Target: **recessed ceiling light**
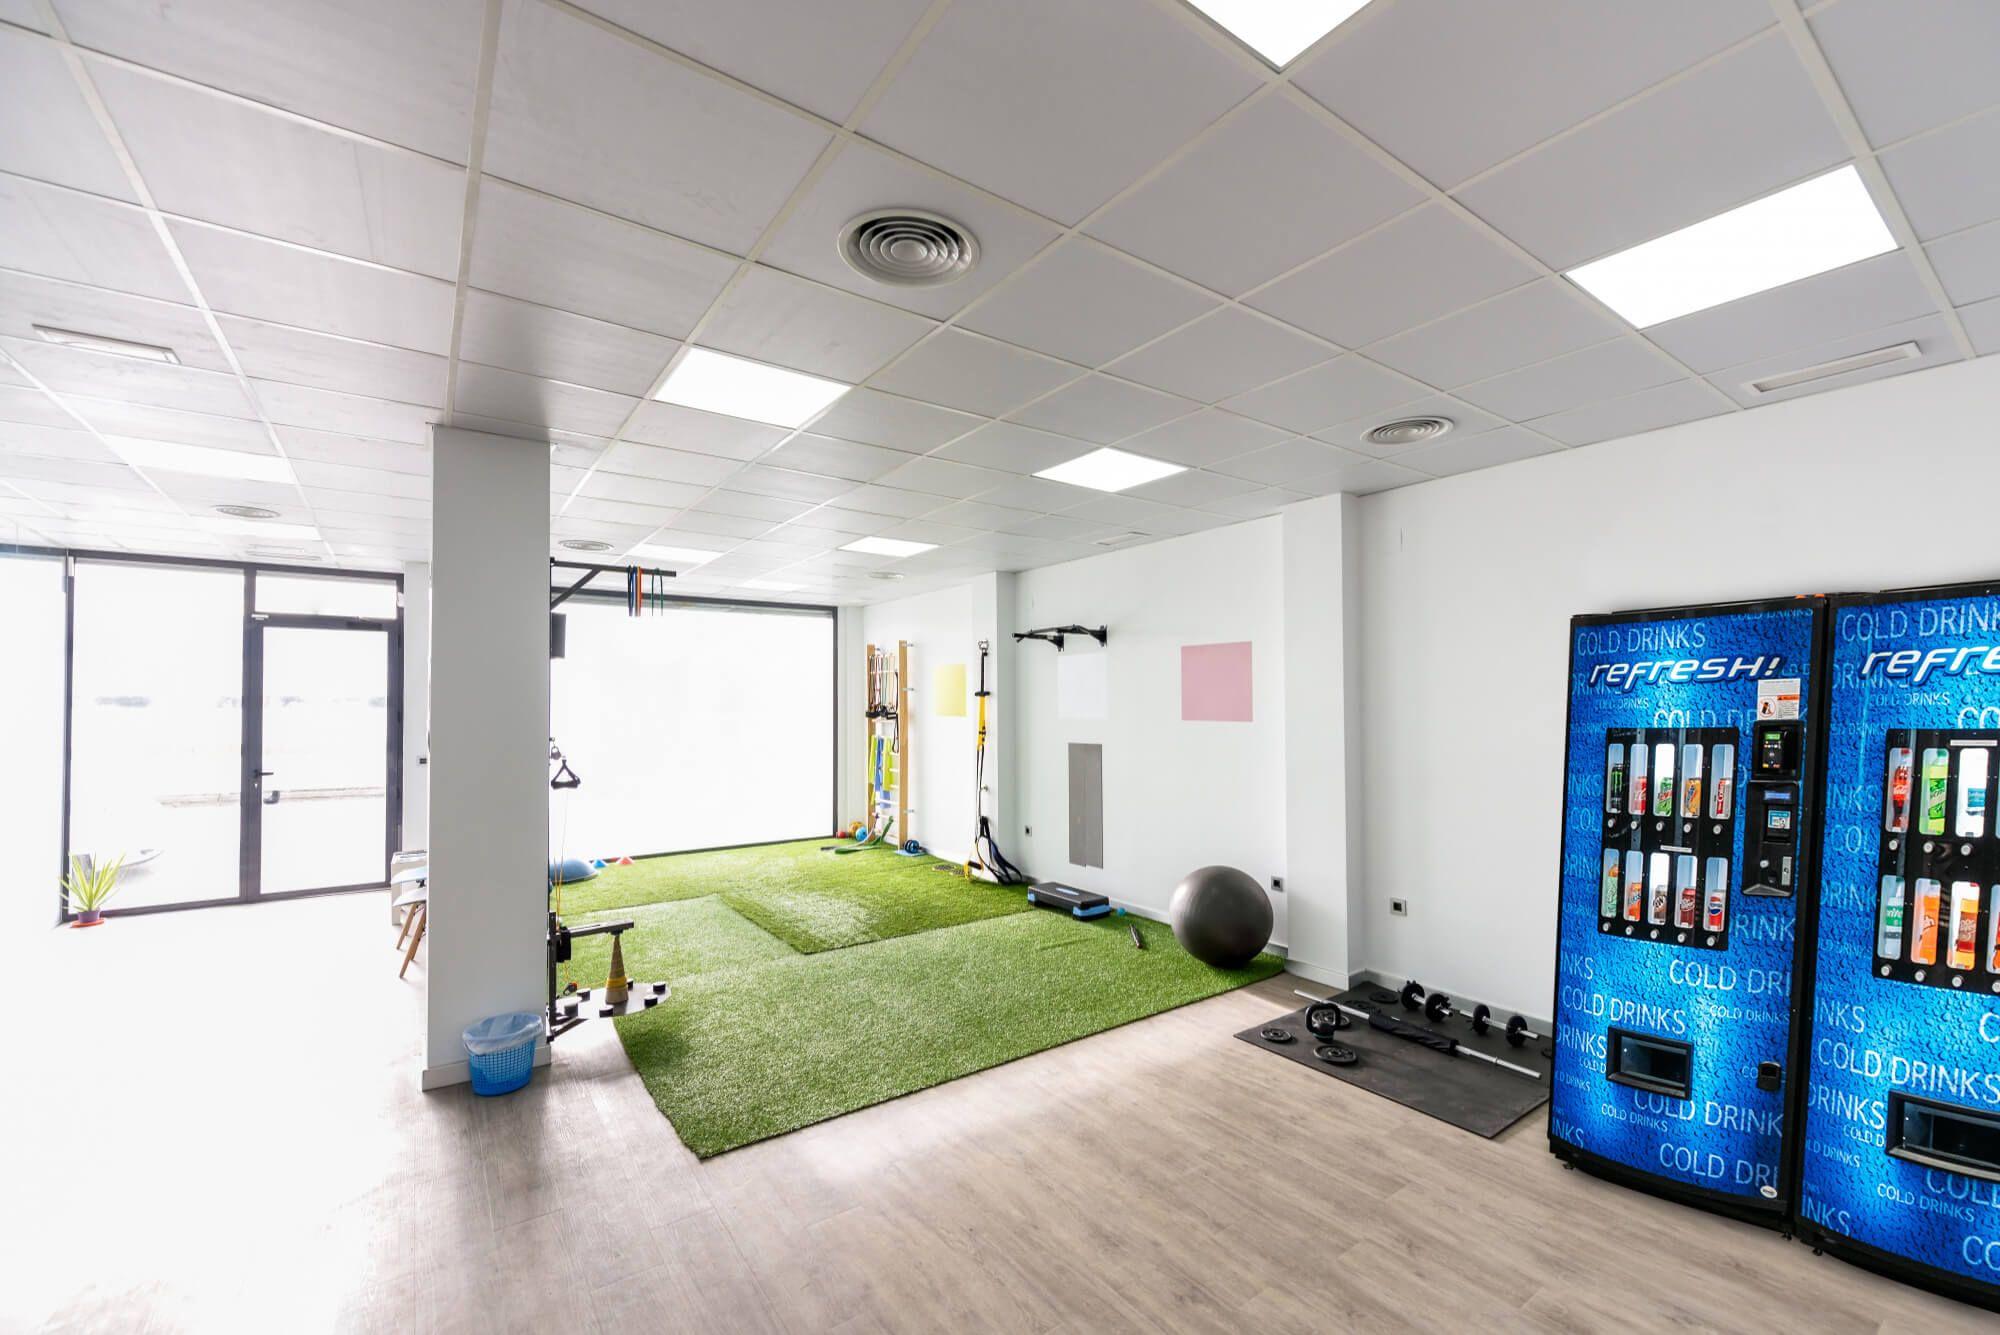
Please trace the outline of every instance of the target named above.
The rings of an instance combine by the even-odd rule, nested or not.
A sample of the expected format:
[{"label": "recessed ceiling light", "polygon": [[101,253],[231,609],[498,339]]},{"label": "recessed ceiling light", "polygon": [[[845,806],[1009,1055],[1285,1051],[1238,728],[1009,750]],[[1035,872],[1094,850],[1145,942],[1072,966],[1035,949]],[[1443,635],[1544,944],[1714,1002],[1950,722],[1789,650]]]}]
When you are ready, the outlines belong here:
[{"label": "recessed ceiling light", "polygon": [[252,536],[260,538],[317,541],[321,535],[311,525],[239,518],[234,519],[203,519],[204,526],[214,531]]},{"label": "recessed ceiling light", "polygon": [[566,539],[560,541],[559,545],[564,549],[583,552],[602,552],[611,550],[612,544],[601,540],[585,539]]},{"label": "recessed ceiling light", "polygon": [[851,385],[699,348],[689,348],[654,397],[663,402],[790,428],[800,426],[851,389]]},{"label": "recessed ceiling light", "polygon": [[1099,449],[1037,473],[1036,477],[1110,492],[1122,491],[1131,487],[1186,471],[1184,466],[1106,447]]},{"label": "recessed ceiling light", "polygon": [[841,549],[859,553],[901,558],[934,549],[937,544],[871,536],[861,538],[843,545]]},{"label": "recessed ceiling light", "polygon": [[290,484],[295,478],[288,461],[280,455],[252,453],[114,436],[104,438],[109,447],[132,467],[250,481]]},{"label": "recessed ceiling light", "polygon": [[1856,169],[1850,165],[1570,271],[1566,275],[1636,327],[1643,328],[1895,250],[1897,246]]},{"label": "recessed ceiling light", "polygon": [[38,325],[31,327],[46,342],[89,351],[137,358],[171,364],[179,364],[179,359],[171,348],[116,338]]},{"label": "recessed ceiling light", "polygon": [[772,592],[797,592],[802,590],[806,587],[800,584],[763,580],[750,580],[743,582],[741,587],[754,590]]},{"label": "recessed ceiling light", "polygon": [[279,512],[266,507],[236,504],[220,504],[212,507],[217,513],[234,518],[252,520],[264,520],[277,518]]},{"label": "recessed ceiling light", "polygon": [[1192,5],[1264,58],[1270,65],[1281,69],[1325,34],[1340,25],[1366,5],[1369,0],[1189,0]]},{"label": "recessed ceiling light", "polygon": [[684,565],[698,565],[714,559],[723,554],[716,551],[649,544],[639,544],[629,550],[628,555],[644,559],[671,562]]}]

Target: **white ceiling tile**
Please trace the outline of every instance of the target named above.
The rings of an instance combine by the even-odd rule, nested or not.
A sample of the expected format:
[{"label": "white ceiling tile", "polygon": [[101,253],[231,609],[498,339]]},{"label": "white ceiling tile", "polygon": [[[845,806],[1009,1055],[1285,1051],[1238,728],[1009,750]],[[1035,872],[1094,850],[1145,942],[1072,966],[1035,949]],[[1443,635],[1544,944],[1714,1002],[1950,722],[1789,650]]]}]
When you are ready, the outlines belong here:
[{"label": "white ceiling tile", "polygon": [[58,0],[57,9],[74,42],[456,162],[464,162],[469,144],[483,9],[478,0],[442,0],[413,6],[402,0],[346,0],[334,7],[308,0],[265,0],[249,5],[232,0]]},{"label": "white ceiling tile", "polygon": [[[1833,390],[1960,360],[1962,356],[1942,316],[1937,314],[1794,348],[1774,357],[1717,371],[1706,377],[1711,383],[1747,408]],[[1916,357],[1813,381],[1767,394],[1748,388],[1753,381],[1908,342],[1915,342],[1919,350]]]},{"label": "white ceiling tile", "polygon": [[252,385],[267,418],[275,425],[297,426],[415,444],[428,444],[432,425],[440,415],[438,409],[276,382],[252,380]]},{"label": "white ceiling tile", "polygon": [[1066,515],[1036,515],[1009,527],[1003,532],[1027,538],[1066,540],[1076,542],[1091,542],[1116,535],[1119,529],[1111,525],[1074,518]]},{"label": "white ceiling tile", "polygon": [[1517,421],[1548,415],[1573,406],[1622,395],[1684,377],[1684,371],[1637,337],[1617,339],[1458,388],[1456,396],[1503,418]]},{"label": "white ceiling tile", "polygon": [[294,427],[279,427],[274,430],[292,460],[342,464],[427,476],[432,472],[429,446],[377,440]]},{"label": "white ceiling tile", "polygon": [[996,532],[1004,527],[1018,523],[1032,516],[1025,512],[972,500],[962,500],[931,512],[926,518],[936,522],[965,526],[984,531]]},{"label": "white ceiling tile", "polygon": [[448,363],[442,356],[224,315],[216,317],[247,376],[319,387],[372,397],[441,407]]},{"label": "white ceiling tile", "polygon": [[959,321],[964,327],[1084,365],[1096,366],[1220,305],[1216,298],[1158,273],[1086,237],[1075,236],[1051,248]]},{"label": "white ceiling tile", "polygon": [[[936,522],[928,518],[900,521],[884,531],[880,535],[898,540],[929,543],[939,546],[962,541],[977,536],[979,530]],[[920,557],[931,553],[918,553]]]},{"label": "white ceiling tile", "polygon": [[[769,529],[758,538],[759,543],[783,545],[796,548],[803,552],[819,552],[831,550],[846,540],[847,535],[839,531],[793,523]],[[784,561],[782,557],[768,556],[749,559],[772,568]],[[892,516],[866,516],[870,524],[887,525],[898,523]]]},{"label": "white ceiling tile", "polygon": [[[670,545],[680,541],[675,535],[697,535],[693,541],[684,544],[698,548],[724,546],[768,532],[774,522],[770,519],[746,517],[734,514],[689,511],[668,523],[657,540]],[[733,503],[728,497],[724,503]],[[793,508],[788,504],[782,508]]]},{"label": "white ceiling tile", "polygon": [[39,389],[0,385],[0,422],[59,427],[74,426],[74,420],[46,394]]},{"label": "white ceiling tile", "polygon": [[2000,353],[2000,297],[1965,307],[1959,312],[1965,328],[1977,352],[1981,355]]},{"label": "white ceiling tile", "polygon": [[947,327],[917,346],[892,367],[874,376],[874,385],[883,390],[974,413],[999,416],[1081,374],[1081,368],[981,336]]},{"label": "white ceiling tile", "polygon": [[1708,0],[1698,5],[1605,4],[1602,0],[1515,0],[1505,5],[1464,4],[1457,0],[1401,0],[1371,7],[1323,54],[1295,72],[1293,82],[1434,182],[1448,188],[1772,24],[1773,16],[1764,0]]},{"label": "white ceiling tile", "polygon": [[293,465],[295,475],[301,485],[320,489],[365,494],[397,496],[416,499],[427,499],[432,495],[429,477],[347,465],[300,461],[295,461]]},{"label": "white ceiling tile", "polygon": [[250,418],[256,416],[235,375],[42,342],[10,339],[0,342],[4,350],[51,390],[64,395],[76,395],[225,416]]},{"label": "white ceiling tile", "polygon": [[1239,520],[1260,517],[1274,513],[1283,507],[1309,498],[1307,493],[1275,487],[1264,487],[1253,491],[1222,497],[1201,506],[1201,510]]},{"label": "white ceiling tile", "polygon": [[[861,141],[849,141],[796,204],[760,258],[768,264],[865,296],[940,319],[953,315],[1032,257],[1059,233],[1048,223]],[[947,284],[926,287],[888,286],[855,272],[840,256],[837,242],[843,227],[860,214],[889,207],[915,208],[949,218],[969,231],[979,243],[979,262],[970,272]]]},{"label": "white ceiling tile", "polygon": [[474,289],[466,293],[459,355],[469,361],[617,393],[640,396],[649,390],[680,344],[672,339],[541,305]]},{"label": "white ceiling tile", "polygon": [[649,529],[657,528],[670,521],[678,514],[675,508],[588,497],[577,497],[568,502],[563,512],[565,519],[596,521],[624,525],[643,526]]},{"label": "white ceiling tile", "polygon": [[1390,420],[1437,416],[1452,422],[1452,435],[1470,435],[1489,431],[1505,425],[1501,419],[1451,395],[1430,397],[1396,405],[1392,410],[1378,410],[1313,433],[1316,439],[1368,456],[1401,458],[1411,447],[1404,445],[1383,445],[1366,439],[1368,432]]},{"label": "white ceiling tile", "polygon": [[1561,447],[1523,428],[1510,426],[1466,436],[1452,436],[1416,447],[1398,454],[1395,461],[1405,467],[1438,477],[1473,471],[1553,452]]},{"label": "white ceiling tile", "polygon": [[1317,115],[1277,92],[1243,108],[1194,148],[1089,224],[1092,235],[1232,297],[1308,260],[1421,201],[1418,188],[1390,171]]},{"label": "white ceiling tile", "polygon": [[1068,516],[1148,533],[1175,531],[1176,515],[1180,512],[1177,507],[1141,498],[1128,492],[1112,495],[1093,493],[1078,504],[1063,511]]},{"label": "white ceiling tile", "polygon": [[1213,407],[1141,434],[1121,443],[1120,449],[1195,467],[1244,454],[1279,442],[1292,433]]},{"label": "white ceiling tile", "polygon": [[492,417],[471,413],[462,408],[451,415],[451,425],[464,429],[505,437],[542,442],[552,439],[555,433],[547,426]]},{"label": "white ceiling tile", "polygon": [[1224,408],[1297,432],[1309,432],[1349,418],[1387,408],[1429,394],[1428,387],[1357,355],[1350,355],[1224,401]]},{"label": "white ceiling tile", "polygon": [[[76,459],[107,463],[119,462],[118,457],[104,446],[93,433],[74,427],[41,426],[0,422],[0,456],[30,455],[39,457]],[[5,476],[5,463],[0,461],[0,478]]]},{"label": "white ceiling tile", "polygon": [[1699,380],[1682,380],[1623,397],[1572,409],[1533,421],[1530,426],[1569,445],[1579,446],[1638,434],[1730,411],[1727,399]]},{"label": "white ceiling tile", "polygon": [[952,460],[1024,475],[1037,472],[1088,453],[1092,447],[1087,443],[1006,422],[994,422],[938,451],[939,456]]},{"label": "white ceiling tile", "polygon": [[1191,413],[1200,406],[1193,402],[1105,375],[1092,374],[1018,411],[1011,419],[1027,425],[1102,443],[1112,443]]},{"label": "white ceiling tile", "polygon": [[176,220],[168,225],[210,307],[216,311],[434,353],[448,353],[454,302],[452,283],[197,223]]},{"label": "white ceiling tile", "polygon": [[1928,244],[1926,251],[1949,298],[1954,304],[1963,305],[2000,295],[2000,221],[1957,233]]},{"label": "white ceiling tile", "polygon": [[[730,488],[716,491],[693,507],[690,518],[696,513],[709,513],[763,521],[768,524],[793,520],[811,508],[813,503],[777,490],[768,491]],[[777,486],[793,485],[780,481]],[[762,480],[771,481],[767,474]]]},{"label": "white ceiling tile", "polygon": [[1258,489],[1259,484],[1212,471],[1190,468],[1185,471],[1131,489],[1126,495],[1176,506],[1200,506],[1227,497],[1241,494]]},{"label": "white ceiling tile", "polygon": [[1449,389],[1605,341],[1624,327],[1590,305],[1561,279],[1546,279],[1370,346],[1367,355],[1428,384]]},{"label": "white ceiling tile", "polygon": [[1906,255],[1896,251],[1651,327],[1645,336],[1702,374],[1852,332],[1860,332],[1920,316],[1936,309]]},{"label": "white ceiling tile", "polygon": [[1216,464],[1213,471],[1269,485],[1287,484],[1321,476],[1358,457],[1340,449],[1311,440],[1300,438]]},{"label": "white ceiling tile", "polygon": [[737,267],[735,260],[644,227],[488,179],[480,191],[469,276],[473,286],[677,339],[685,335],[712,303]]},{"label": "white ceiling tile", "polygon": [[946,503],[942,498],[926,493],[907,491],[870,483],[839,495],[840,505],[845,509],[904,518],[912,518],[938,509]]},{"label": "white ceiling tile", "polygon": [[833,505],[825,505],[798,516],[788,527],[795,529],[809,529],[853,536],[864,536],[876,534],[898,522],[893,516],[863,513]]},{"label": "white ceiling tile", "polygon": [[[66,401],[97,430],[106,434],[209,447],[269,452],[269,435],[261,422],[242,417],[226,417],[123,402],[72,396]],[[69,425],[72,420],[64,417],[61,424]]]},{"label": "white ceiling tile", "polygon": [[1110,364],[1110,373],[1209,404],[1325,360],[1336,354],[1322,344],[1240,308],[1227,307]]},{"label": "white ceiling tile", "polygon": [[872,482],[909,461],[910,456],[902,452],[808,433],[798,433],[766,460],[774,465],[857,482]]},{"label": "white ceiling tile", "polygon": [[1250,305],[1341,345],[1361,346],[1497,294],[1533,278],[1537,270],[1527,261],[1443,205],[1431,205],[1397,220],[1247,298]]},{"label": "white ceiling tile", "polygon": [[846,481],[762,464],[750,464],[730,479],[730,487],[737,491],[814,503],[827,501],[852,489],[854,484]]},{"label": "white ceiling tile", "polygon": [[0,25],[0,84],[14,108],[34,108],[33,115],[12,114],[0,119],[0,170],[125,200],[135,199],[123,170],[55,43]]},{"label": "white ceiling tile", "polygon": [[1028,511],[1047,513],[1066,511],[1093,497],[1104,493],[1038,477],[1015,477],[989,490],[980,493],[974,498],[983,503]]},{"label": "white ceiling tile", "polygon": [[925,452],[978,427],[988,419],[864,387],[849,391],[812,424],[816,433],[914,453]]},{"label": "white ceiling tile", "polygon": [[1782,36],[1775,34],[1541,149],[1457,194],[1466,206],[1553,268],[1562,270],[1693,224],[1845,162],[1851,154],[1796,55]]},{"label": "white ceiling tile", "polygon": [[1258,79],[1243,63],[1218,50],[1176,15],[1143,0],[1102,0],[1080,5],[1063,0],[1015,0],[1008,4],[959,5],[947,10],[862,124],[867,135],[1065,223],[1073,223],[1158,162],[1255,87]]},{"label": "white ceiling tile", "polygon": [[1343,461],[1330,472],[1289,485],[1310,495],[1325,495],[1337,492],[1359,495],[1370,494],[1428,480],[1428,475],[1389,460],[1369,458],[1352,458]]},{"label": "white ceiling tile", "polygon": [[189,509],[205,509],[220,504],[249,505],[281,510],[281,521],[290,522],[290,510],[298,505],[299,491],[289,483],[259,482],[203,476],[150,468],[142,471],[166,494]]},{"label": "white ceiling tile", "polygon": [[946,498],[963,499],[991,489],[1013,479],[1014,474],[934,457],[904,457],[906,462],[877,479],[884,485],[904,490],[922,492]]},{"label": "white ceiling tile", "polygon": [[511,421],[607,437],[613,435],[639,402],[636,398],[461,361],[454,408]]},{"label": "white ceiling tile", "polygon": [[197,308],[26,274],[0,271],[0,334],[31,340],[37,339],[34,324],[122,339],[171,348],[182,365],[225,371],[230,367]]},{"label": "white ceiling tile", "polygon": [[138,207],[14,176],[0,176],[0,267],[171,301],[188,302],[189,293],[146,214]]},{"label": "white ceiling tile", "polygon": [[600,470],[590,475],[582,484],[577,494],[587,498],[617,501],[679,510],[695,504],[708,494],[709,487],[695,483],[671,481]]},{"label": "white ceiling tile", "polygon": [[866,378],[935,327],[935,322],[898,308],[871,301],[761,265],[754,265],[726,292],[701,332],[701,344],[756,360],[852,384]]},{"label": "white ceiling tile", "polygon": [[557,9],[527,0],[508,0],[503,17],[487,137],[485,169],[494,175],[737,254],[746,253],[831,137],[816,125]]},{"label": "white ceiling tile", "polygon": [[1917,235],[1927,240],[2000,217],[2000,172],[1967,169],[1970,164],[2000,160],[2000,109],[1940,130],[1884,153],[1879,160]]},{"label": "white ceiling tile", "polygon": [[625,438],[653,445],[742,461],[765,453],[788,433],[784,430],[764,424],[654,401],[642,402],[625,431]]},{"label": "white ceiling tile", "polygon": [[736,0],[720,5],[694,0],[586,0],[584,7],[631,30],[835,122],[843,121],[927,8],[926,0],[866,0],[838,5],[798,4],[782,0]]},{"label": "white ceiling tile", "polygon": [[446,279],[456,279],[464,170],[419,154],[362,140],[129,67],[93,60],[88,66],[160,210]]},{"label": "white ceiling tile", "polygon": [[613,553],[622,553],[649,537],[655,529],[649,526],[617,524],[594,520],[574,520],[567,517],[552,517],[550,528],[552,553],[563,559],[580,560],[602,559],[603,553],[579,552],[575,549],[561,546],[565,539],[594,540],[609,543]]},{"label": "white ceiling tile", "polygon": [[2000,8],[1986,0],[1925,0],[1917,5],[1901,0],[1847,0],[1815,13],[1810,21],[1814,35],[1869,140],[1879,147],[1968,114],[1994,102],[2000,82]]}]

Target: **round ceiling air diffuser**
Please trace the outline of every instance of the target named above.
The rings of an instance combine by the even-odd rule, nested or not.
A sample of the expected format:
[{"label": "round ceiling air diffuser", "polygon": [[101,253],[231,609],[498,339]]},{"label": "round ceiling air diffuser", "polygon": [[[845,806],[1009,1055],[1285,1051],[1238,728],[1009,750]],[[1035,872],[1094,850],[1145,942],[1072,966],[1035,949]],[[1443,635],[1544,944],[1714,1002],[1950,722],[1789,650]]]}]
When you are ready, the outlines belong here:
[{"label": "round ceiling air diffuser", "polygon": [[1452,429],[1452,420],[1441,417],[1416,417],[1393,421],[1378,426],[1366,433],[1366,439],[1372,443],[1388,446],[1403,446],[1416,444],[1436,439]]},{"label": "round ceiling air diffuser", "polygon": [[896,208],[871,211],[852,220],[841,230],[837,248],[851,269],[874,281],[893,286],[914,287],[933,286],[954,282],[972,269],[980,256],[977,239],[957,222],[917,208]]},{"label": "round ceiling air diffuser", "polygon": [[250,505],[232,504],[221,504],[213,507],[216,512],[231,517],[256,520],[274,519],[278,517],[278,511],[269,508]]},{"label": "round ceiling air diffuser", "polygon": [[582,552],[603,552],[611,549],[611,544],[605,541],[588,539],[566,539],[560,541],[560,546],[565,549]]}]

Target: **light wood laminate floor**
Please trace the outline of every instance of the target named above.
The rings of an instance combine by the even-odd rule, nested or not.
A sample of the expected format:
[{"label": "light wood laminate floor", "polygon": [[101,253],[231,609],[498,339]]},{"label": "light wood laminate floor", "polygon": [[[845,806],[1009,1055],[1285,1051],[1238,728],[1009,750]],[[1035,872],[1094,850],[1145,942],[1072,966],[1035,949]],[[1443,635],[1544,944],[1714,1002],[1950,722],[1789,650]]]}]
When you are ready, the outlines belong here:
[{"label": "light wood laminate floor", "polygon": [[379,897],[362,896],[124,920],[97,931],[50,933],[26,943],[29,990],[0,1119],[0,1170],[9,1186],[0,1329],[147,1332],[287,1331],[1301,1331],[1992,1331],[1994,1318],[1813,1255],[1806,1247],[1564,1171],[1547,1153],[1539,1116],[1488,1143],[1235,1041],[1234,1031],[1291,1007],[1288,976],[699,1164],[652,1107],[608,1026],[577,1030],[527,1092],[497,1100],[416,1091],[421,969],[400,984]]}]

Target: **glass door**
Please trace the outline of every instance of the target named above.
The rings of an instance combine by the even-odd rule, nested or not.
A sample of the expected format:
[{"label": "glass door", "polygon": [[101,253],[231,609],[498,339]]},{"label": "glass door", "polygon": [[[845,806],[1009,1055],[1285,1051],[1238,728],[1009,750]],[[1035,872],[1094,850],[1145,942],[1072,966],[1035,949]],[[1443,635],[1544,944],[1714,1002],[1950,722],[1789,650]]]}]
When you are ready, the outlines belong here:
[{"label": "glass door", "polygon": [[246,743],[244,868],[257,874],[245,892],[254,897],[382,884],[392,841],[393,741],[400,729],[393,689],[396,646],[393,624],[337,618],[259,615],[252,622],[251,668],[258,705]]}]

